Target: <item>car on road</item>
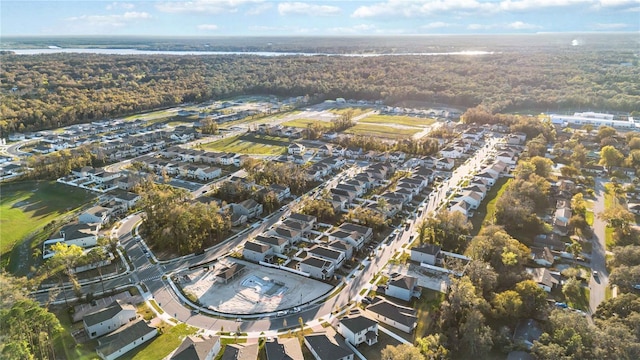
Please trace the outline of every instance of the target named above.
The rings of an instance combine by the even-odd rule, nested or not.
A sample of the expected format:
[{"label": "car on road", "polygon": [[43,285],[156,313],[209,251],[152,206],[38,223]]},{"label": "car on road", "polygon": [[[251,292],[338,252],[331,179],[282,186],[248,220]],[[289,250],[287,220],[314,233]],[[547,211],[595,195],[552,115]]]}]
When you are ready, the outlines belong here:
[{"label": "car on road", "polygon": [[596,272],[594,269],[593,273],[593,277],[596,278],[600,275],[599,274],[597,270]]},{"label": "car on road", "polygon": [[361,302],[368,305],[372,303],[372,299],[369,297],[364,297]]}]

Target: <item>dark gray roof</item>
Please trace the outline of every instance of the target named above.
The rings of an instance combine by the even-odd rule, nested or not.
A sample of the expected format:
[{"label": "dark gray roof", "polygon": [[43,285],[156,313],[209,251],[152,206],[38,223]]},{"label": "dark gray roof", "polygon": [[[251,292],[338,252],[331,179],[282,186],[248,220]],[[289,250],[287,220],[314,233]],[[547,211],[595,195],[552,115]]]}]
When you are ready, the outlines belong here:
[{"label": "dark gray roof", "polygon": [[98,324],[114,317],[123,310],[133,310],[135,315],[135,306],[128,304],[122,304],[120,300],[116,300],[106,307],[102,309],[92,313],[85,315],[83,318],[84,323],[88,326],[92,326]]},{"label": "dark gray roof", "polygon": [[247,241],[244,246],[244,249],[247,250],[253,251],[259,253],[264,253],[270,249],[270,246],[263,244],[251,241]]},{"label": "dark gray roof", "polygon": [[110,334],[104,336],[98,339],[98,346],[96,351],[106,356],[107,356],[121,349],[132,342],[153,331],[155,328],[148,325],[144,320],[141,319],[135,322],[121,328]]},{"label": "dark gray roof", "polygon": [[256,360],[258,356],[258,344],[257,343],[253,344],[230,344],[226,345],[224,353],[220,360]]},{"label": "dark gray roof", "polygon": [[342,252],[323,246],[316,245],[309,250],[308,249],[308,253],[321,257],[337,260],[339,259],[342,253]]},{"label": "dark gray roof", "polygon": [[280,339],[276,338],[274,341],[266,342],[265,345],[265,352],[267,360],[298,360],[303,358],[302,350],[298,339],[294,338],[290,338]]},{"label": "dark gray roof", "polygon": [[70,240],[88,237],[89,236],[97,236],[98,227],[97,224],[71,224],[61,228],[60,232],[65,234],[64,237],[66,241]]},{"label": "dark gray roof", "polygon": [[323,268],[330,267],[331,263],[325,260],[316,257],[310,256],[300,262],[304,264],[318,268],[322,269]]},{"label": "dark gray roof", "polygon": [[401,306],[379,297],[376,297],[372,305],[368,306],[367,310],[371,311],[406,326],[411,327],[417,322],[416,310],[411,308]]},{"label": "dark gray roof", "polygon": [[360,225],[349,223],[343,223],[339,228],[345,231],[349,231],[350,232],[354,231],[357,232],[362,235],[366,235],[368,232],[372,231],[372,229],[368,227]]},{"label": "dark gray roof", "polygon": [[311,335],[305,336],[305,341],[314,351],[321,360],[333,360],[342,358],[354,354],[350,349],[340,346],[329,339],[326,334],[313,334]]},{"label": "dark gray roof", "polygon": [[217,275],[217,277],[227,280],[232,278],[239,273],[244,270],[245,266],[246,265],[235,263],[232,264],[221,269]]},{"label": "dark gray roof", "polygon": [[415,277],[407,276],[401,276],[401,277],[389,281],[388,284],[389,286],[393,286],[409,290],[413,290],[417,283],[417,279]]},{"label": "dark gray roof", "polygon": [[193,336],[187,336],[171,357],[170,360],[204,360],[217,342],[219,342],[220,338],[216,336],[205,339]]},{"label": "dark gray roof", "polygon": [[377,324],[377,322],[361,315],[350,318],[343,318],[340,322],[346,327],[354,333],[358,333],[368,328]]},{"label": "dark gray roof", "polygon": [[313,222],[317,220],[317,218],[313,216],[299,213],[293,213],[289,215],[289,218],[294,220],[306,222]]}]

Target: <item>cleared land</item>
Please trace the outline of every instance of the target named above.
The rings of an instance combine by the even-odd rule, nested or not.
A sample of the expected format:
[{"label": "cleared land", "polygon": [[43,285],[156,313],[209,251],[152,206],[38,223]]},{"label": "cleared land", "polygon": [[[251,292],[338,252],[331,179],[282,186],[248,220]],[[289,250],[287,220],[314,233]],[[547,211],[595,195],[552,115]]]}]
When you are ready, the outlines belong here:
[{"label": "cleared land", "polygon": [[314,119],[307,119],[303,118],[301,119],[297,119],[285,122],[284,122],[280,125],[287,126],[301,128],[306,128],[310,124],[314,124],[316,123],[323,127],[328,128],[332,127],[332,123],[325,121]]},{"label": "cleared land", "polygon": [[17,243],[29,234],[61,216],[71,212],[87,202],[95,196],[85,190],[52,182],[47,182],[25,181],[27,182],[12,183],[0,186],[0,240],[0,255],[4,262],[5,257]]},{"label": "cleared land", "polygon": [[[190,293],[196,296],[201,304],[214,310],[231,314],[245,314],[271,312],[296,306],[315,299],[329,291],[333,287],[329,285],[309,278],[282,270],[260,266],[246,262],[242,262],[246,267],[243,272],[225,284],[216,280],[215,271],[205,271],[201,269],[193,271],[190,275],[191,281],[184,285],[184,293]],[[279,289],[285,292],[278,291],[273,295],[269,295],[270,290],[256,286],[247,286],[250,280],[261,279],[265,283],[272,281],[277,284]],[[216,265],[217,269],[222,265]]]},{"label": "cleared land", "polygon": [[415,117],[403,116],[385,115],[377,114],[375,115],[371,115],[359,120],[359,123],[389,124],[395,124],[407,126],[428,126],[433,124],[436,120],[429,118],[421,118]]},{"label": "cleared land", "polygon": [[390,126],[385,126],[370,124],[365,124],[359,123],[343,132],[349,134],[380,137],[394,139],[398,139],[409,138],[415,134],[421,131],[420,129],[410,129],[398,128]]},{"label": "cleared land", "polygon": [[246,154],[269,155],[279,155],[287,152],[287,148],[290,143],[278,137],[259,135],[260,136],[246,135],[240,135],[238,136],[226,138],[202,145],[203,149],[210,150]]},{"label": "cleared land", "polygon": [[340,115],[344,114],[348,112],[351,112],[354,117],[365,113],[372,110],[370,108],[352,107],[348,107],[346,108],[336,108],[328,110],[330,111],[330,112],[335,114]]}]

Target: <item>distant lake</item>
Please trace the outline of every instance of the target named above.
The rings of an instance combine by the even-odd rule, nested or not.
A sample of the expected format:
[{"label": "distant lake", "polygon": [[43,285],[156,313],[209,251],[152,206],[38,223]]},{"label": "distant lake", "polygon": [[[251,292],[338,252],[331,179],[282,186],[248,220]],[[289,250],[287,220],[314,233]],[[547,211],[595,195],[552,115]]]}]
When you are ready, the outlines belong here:
[{"label": "distant lake", "polygon": [[452,52],[430,53],[370,53],[358,54],[360,53],[346,54],[318,53],[290,52],[236,52],[214,51],[174,51],[160,50],[156,51],[152,50],[124,49],[86,48],[59,48],[26,49],[0,49],[3,51],[11,51],[18,55],[36,55],[66,53],[92,54],[111,55],[175,55],[179,56],[190,55],[252,55],[269,57],[278,56],[334,56],[357,57],[399,56],[441,56],[445,55],[464,56],[491,55],[495,52],[479,51],[466,51]]}]

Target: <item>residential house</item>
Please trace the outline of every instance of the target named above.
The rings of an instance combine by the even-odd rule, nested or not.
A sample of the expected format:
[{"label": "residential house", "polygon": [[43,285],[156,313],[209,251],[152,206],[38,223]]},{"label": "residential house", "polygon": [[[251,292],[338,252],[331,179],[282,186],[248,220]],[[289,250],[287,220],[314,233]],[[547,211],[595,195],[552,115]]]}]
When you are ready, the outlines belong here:
[{"label": "residential house", "polygon": [[[451,146],[440,150],[440,154],[443,158],[448,159],[452,159],[459,158],[462,156],[462,152],[458,149]],[[438,163],[439,163],[443,160],[439,158]]]},{"label": "residential house", "polygon": [[121,206],[125,212],[134,207],[137,202],[141,197],[137,194],[130,192],[119,190],[112,190],[109,194],[115,202]]},{"label": "residential house", "polygon": [[216,275],[217,280],[222,282],[226,284],[245,271],[246,269],[245,265],[237,263],[232,263],[219,269]]},{"label": "residential house", "polygon": [[330,248],[335,249],[344,253],[347,260],[352,258],[353,254],[353,246],[352,246],[348,243],[341,241],[338,240],[330,242],[327,246]]},{"label": "residential house", "polygon": [[335,132],[327,132],[322,135],[323,139],[328,140],[334,140],[338,138],[338,134]]},{"label": "residential house", "polygon": [[274,228],[268,231],[267,234],[284,238],[288,240],[292,245],[298,243],[302,238],[302,231],[290,228],[283,225],[279,225]]},{"label": "residential house", "polygon": [[338,240],[347,243],[358,250],[362,248],[365,242],[363,237],[358,232],[354,231],[348,231],[337,229],[328,234],[329,241],[334,241]]},{"label": "residential house", "polygon": [[86,211],[79,215],[78,222],[84,224],[95,224],[95,223],[104,225],[109,222],[113,209],[97,205],[86,210]]},{"label": "residential house", "polygon": [[98,339],[98,344],[96,351],[102,360],[113,360],[125,354],[135,348],[154,338],[157,334],[157,329],[148,325],[143,319],[137,321],[121,328],[110,334]]},{"label": "residential house", "polygon": [[556,209],[553,222],[553,232],[559,235],[564,236],[568,235],[569,229],[569,221],[572,215],[572,210],[568,207],[563,207]]},{"label": "residential house", "polygon": [[352,232],[353,231],[357,232],[361,237],[363,237],[365,243],[370,241],[371,240],[373,235],[373,231],[372,228],[356,224],[350,223],[344,223],[339,226],[340,230]]},{"label": "residential house", "polygon": [[560,240],[560,235],[554,234],[545,235],[547,234],[542,234],[534,237],[534,245],[542,247],[548,247],[552,250],[563,251],[569,244],[564,242]]},{"label": "residential house", "polygon": [[130,304],[126,304],[120,300],[116,300],[106,307],[94,312],[88,314],[83,317],[83,325],[86,333],[90,339],[93,339],[116,330],[122,326],[136,319],[136,308]]},{"label": "residential house", "polygon": [[304,342],[307,347],[313,356],[315,360],[354,360],[354,352],[347,347],[339,345],[336,340],[329,337],[324,332],[319,334],[312,334],[304,337]]},{"label": "residential house", "polygon": [[482,172],[474,176],[474,180],[478,180],[483,181],[489,186],[493,186],[499,177],[500,176],[494,173],[495,172],[482,171]]},{"label": "residential house", "polygon": [[376,297],[371,305],[368,306],[366,310],[370,312],[376,320],[391,326],[406,333],[411,333],[416,326],[418,320],[416,314],[417,313],[415,309],[409,307],[405,307],[394,303],[381,297]]},{"label": "residential house", "polygon": [[270,246],[274,253],[280,254],[284,254],[288,251],[290,243],[289,240],[282,237],[276,236],[270,236],[258,235],[255,239],[256,242],[264,244]]},{"label": "residential house", "polygon": [[441,247],[433,244],[426,244],[411,248],[411,252],[410,256],[411,260],[421,263],[425,263],[434,266],[440,264],[442,260]]},{"label": "residential house", "polygon": [[316,227],[317,219],[315,216],[308,215],[300,213],[291,213],[288,218],[291,220],[294,220],[303,223],[305,226],[305,228],[313,229]]},{"label": "residential house", "polygon": [[532,260],[537,264],[543,266],[548,267],[552,266],[555,260],[554,256],[551,251],[547,246],[542,248],[531,248],[531,254]]},{"label": "residential house", "polygon": [[321,259],[316,257],[310,256],[305,259],[297,264],[297,270],[307,273],[312,277],[321,280],[327,280],[332,278],[334,273],[335,268],[332,262]]},{"label": "residential house", "polygon": [[365,343],[370,346],[378,342],[378,323],[375,321],[361,315],[354,317],[346,317],[340,320],[338,327],[338,331],[345,339],[349,343],[356,347],[363,343]]},{"label": "residential house", "polygon": [[638,215],[640,215],[640,204],[638,203],[629,203],[628,206],[628,210],[632,213]]},{"label": "residential house", "polygon": [[452,170],[455,164],[455,161],[451,158],[440,158],[436,163],[436,169],[440,170],[444,170],[448,171]]},{"label": "residential house", "polygon": [[47,259],[51,257],[55,254],[50,248],[51,245],[60,242],[64,242],[68,245],[76,245],[86,249],[97,245],[98,233],[100,228],[99,224],[70,224],[62,227],[59,233],[59,237],[54,237],[50,240],[46,240],[43,245],[43,259]]},{"label": "residential house", "polygon": [[394,279],[393,278],[388,281],[387,288],[385,295],[394,297],[401,300],[410,301],[412,297],[420,297],[421,289],[417,285],[417,278],[410,276],[400,276]]},{"label": "residential house", "polygon": [[259,348],[258,342],[253,344],[230,344],[226,345],[223,355],[222,354],[221,360],[257,360],[258,356]]},{"label": "residential house", "polygon": [[294,155],[300,155],[304,153],[306,149],[304,145],[297,143],[293,143],[288,146],[288,153]]},{"label": "residential house", "polygon": [[326,246],[320,245],[316,245],[306,251],[309,255],[331,262],[334,266],[335,269],[339,269],[343,264],[346,258],[346,254],[343,252]]},{"label": "residential house", "polygon": [[259,217],[263,212],[263,205],[259,203],[252,199],[248,199],[236,204],[231,204],[233,213],[236,214],[246,215],[248,219]]},{"label": "residential house", "polygon": [[548,269],[544,268],[526,268],[526,271],[532,275],[532,280],[536,282],[538,286],[547,292],[551,292],[555,287],[559,285],[559,281]]},{"label": "residential house", "polygon": [[292,360],[303,359],[303,355],[301,345],[297,338],[279,338],[275,337],[273,341],[267,341],[264,345],[266,360]]},{"label": "residential house", "polygon": [[215,336],[204,338],[190,335],[190,336],[185,337],[181,344],[171,356],[168,360],[213,360],[221,350],[221,344],[220,337]]},{"label": "residential house", "polygon": [[267,189],[274,192],[278,201],[281,202],[285,199],[291,196],[290,189],[289,187],[284,186],[277,184],[271,184]]},{"label": "residential house", "polygon": [[268,245],[257,242],[251,241],[247,241],[244,246],[243,251],[243,257],[247,260],[255,262],[271,262],[273,255],[273,249]]}]

